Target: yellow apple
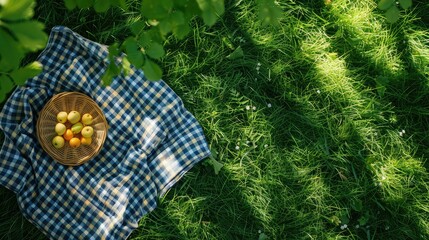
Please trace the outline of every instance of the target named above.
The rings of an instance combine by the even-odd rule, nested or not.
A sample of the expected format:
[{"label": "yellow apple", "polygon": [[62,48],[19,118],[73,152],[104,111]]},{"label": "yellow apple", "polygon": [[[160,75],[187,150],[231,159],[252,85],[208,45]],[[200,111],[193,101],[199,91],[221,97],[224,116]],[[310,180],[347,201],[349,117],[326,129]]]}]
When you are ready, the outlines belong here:
[{"label": "yellow apple", "polygon": [[58,149],[63,147],[65,142],[64,138],[61,136],[55,136],[52,141],[53,146]]},{"label": "yellow apple", "polygon": [[79,122],[81,117],[79,112],[75,111],[72,111],[68,114],[67,119],[70,123],[74,124],[78,122]]},{"label": "yellow apple", "polygon": [[93,120],[93,118],[91,114],[87,113],[86,113],[82,116],[82,120],[81,120],[84,125],[88,125],[92,124]]},{"label": "yellow apple", "polygon": [[55,132],[59,135],[63,135],[66,131],[67,130],[66,126],[62,123],[57,123],[55,127]]},{"label": "yellow apple", "polygon": [[90,126],[86,126],[82,129],[81,133],[83,137],[88,138],[92,137],[92,136],[94,132],[93,128]]},{"label": "yellow apple", "polygon": [[67,121],[68,113],[64,111],[62,111],[58,113],[57,116],[57,121],[60,123],[66,123]]},{"label": "yellow apple", "polygon": [[80,132],[83,128],[83,124],[81,122],[77,122],[79,123],[75,123],[71,128],[71,132],[72,130],[73,134],[76,134]]},{"label": "yellow apple", "polygon": [[90,145],[92,142],[92,138],[89,138],[81,137],[81,141],[80,139],[82,145]]},{"label": "yellow apple", "polygon": [[70,139],[69,143],[70,147],[75,148],[79,147],[81,143],[79,139],[80,138],[72,137],[74,138]]}]

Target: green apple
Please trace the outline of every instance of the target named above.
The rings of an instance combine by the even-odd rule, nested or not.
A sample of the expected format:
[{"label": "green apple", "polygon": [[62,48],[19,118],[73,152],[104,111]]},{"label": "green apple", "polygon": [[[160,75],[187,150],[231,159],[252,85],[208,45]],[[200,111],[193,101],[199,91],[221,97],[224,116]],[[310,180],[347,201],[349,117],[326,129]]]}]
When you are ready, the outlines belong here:
[{"label": "green apple", "polygon": [[87,113],[86,113],[82,116],[82,120],[81,120],[84,125],[88,125],[92,124],[93,120],[93,118],[91,114]]},{"label": "green apple", "polygon": [[72,125],[71,130],[74,134],[76,134],[80,132],[81,132],[82,128],[83,130],[83,124],[81,122],[77,122],[79,123],[74,123],[76,124]]},{"label": "green apple", "polygon": [[52,141],[53,146],[58,149],[63,147],[65,143],[65,141],[63,137],[61,136],[55,136]]},{"label": "green apple", "polygon": [[62,111],[58,113],[57,116],[57,121],[60,123],[66,123],[67,121],[68,113],[64,111]]},{"label": "green apple", "polygon": [[70,123],[74,124],[80,121],[81,117],[79,112],[75,111],[71,111],[68,115],[67,118]]},{"label": "green apple", "polygon": [[67,128],[66,127],[63,123],[57,123],[55,127],[55,132],[59,135],[63,135],[66,131]]},{"label": "green apple", "polygon": [[92,137],[92,136],[94,132],[93,128],[90,126],[86,126],[82,129],[81,133],[84,138],[88,138]]}]

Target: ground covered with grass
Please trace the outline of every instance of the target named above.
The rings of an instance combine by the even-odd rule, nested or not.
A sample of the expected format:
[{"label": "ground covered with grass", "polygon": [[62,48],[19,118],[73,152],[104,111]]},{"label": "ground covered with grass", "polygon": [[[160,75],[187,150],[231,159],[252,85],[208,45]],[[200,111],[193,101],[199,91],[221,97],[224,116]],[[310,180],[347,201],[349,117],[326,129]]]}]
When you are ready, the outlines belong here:
[{"label": "ground covered with grass", "polygon": [[[158,208],[143,218],[138,228],[129,239],[429,239],[429,85],[429,3],[414,0],[412,9],[403,13],[401,19],[393,24],[387,23],[374,0],[333,0],[279,1],[284,13],[279,27],[263,26],[258,22],[254,1],[225,0],[226,13],[214,27],[205,27],[199,19],[192,22],[192,32],[184,40],[168,39],[165,45],[167,54],[160,63],[164,71],[164,80],[181,96],[186,106],[196,117],[202,126],[215,159],[224,165],[218,173],[206,162],[196,166],[160,200]],[[98,16],[90,10],[67,11],[61,1],[38,1],[36,16],[47,25],[47,33],[53,25],[64,25],[92,40],[107,44],[124,39],[128,34],[127,26],[138,19],[137,13],[124,13],[116,8]],[[44,239],[43,235],[22,217],[13,194],[1,187],[0,192],[0,239]]]}]

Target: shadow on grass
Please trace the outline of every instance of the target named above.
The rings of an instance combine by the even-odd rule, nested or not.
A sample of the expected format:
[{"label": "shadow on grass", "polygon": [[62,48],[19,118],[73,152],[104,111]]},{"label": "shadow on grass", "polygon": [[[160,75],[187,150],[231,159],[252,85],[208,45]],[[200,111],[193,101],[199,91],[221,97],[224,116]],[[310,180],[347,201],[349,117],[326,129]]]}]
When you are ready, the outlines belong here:
[{"label": "shadow on grass", "polygon": [[14,193],[1,186],[0,189],[0,240],[11,239],[31,239],[38,240],[47,239],[36,227],[31,224],[25,219],[21,213]]}]

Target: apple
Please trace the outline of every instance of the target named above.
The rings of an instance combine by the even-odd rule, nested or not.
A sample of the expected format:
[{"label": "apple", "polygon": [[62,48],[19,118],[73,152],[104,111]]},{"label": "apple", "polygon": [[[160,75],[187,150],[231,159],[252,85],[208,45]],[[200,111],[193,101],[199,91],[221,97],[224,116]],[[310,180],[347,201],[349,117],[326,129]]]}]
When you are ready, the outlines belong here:
[{"label": "apple", "polygon": [[79,122],[81,117],[79,112],[75,111],[71,111],[68,115],[67,118],[70,123],[75,124],[75,123]]},{"label": "apple", "polygon": [[83,137],[88,138],[92,137],[92,136],[94,132],[93,128],[90,126],[86,126],[82,129],[81,133]]},{"label": "apple", "polygon": [[92,138],[88,138],[82,137],[81,138],[80,140],[82,145],[90,145],[92,142]]},{"label": "apple", "polygon": [[83,115],[81,120],[84,125],[88,125],[92,124],[93,120],[93,118],[91,114],[87,113],[86,113]]},{"label": "apple", "polygon": [[63,135],[66,131],[67,130],[66,126],[62,123],[57,123],[55,127],[55,132],[59,135]]},{"label": "apple", "polygon": [[53,146],[58,149],[63,147],[65,143],[65,141],[63,137],[59,136],[55,136],[52,141]]},{"label": "apple", "polygon": [[64,111],[62,111],[58,113],[57,116],[57,121],[60,123],[66,123],[67,121],[68,113]]},{"label": "apple", "polygon": [[79,147],[81,143],[79,139],[79,138],[74,137],[70,139],[69,143],[70,147],[75,148]]},{"label": "apple", "polygon": [[73,131],[72,133],[71,129],[67,129],[63,136],[66,141],[67,141],[71,140],[74,136]]},{"label": "apple", "polygon": [[77,123],[76,122],[73,126],[72,124],[71,131],[74,133],[72,134],[77,134],[82,130],[83,126],[84,125],[80,122]]}]

